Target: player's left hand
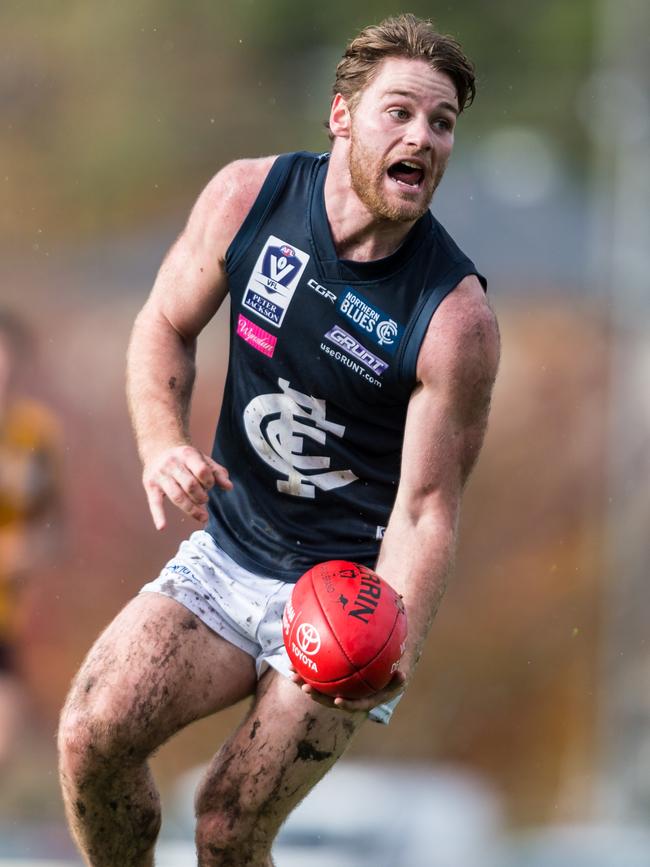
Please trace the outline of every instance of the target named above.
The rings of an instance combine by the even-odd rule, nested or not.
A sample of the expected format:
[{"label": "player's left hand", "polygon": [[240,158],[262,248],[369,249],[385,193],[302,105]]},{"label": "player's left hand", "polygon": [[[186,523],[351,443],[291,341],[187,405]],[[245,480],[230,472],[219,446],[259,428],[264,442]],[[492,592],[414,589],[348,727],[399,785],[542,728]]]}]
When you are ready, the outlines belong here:
[{"label": "player's left hand", "polygon": [[388,685],[383,689],[367,697],[358,699],[348,699],[341,696],[333,697],[323,694],[303,680],[295,669],[291,665],[291,680],[301,688],[302,692],[318,703],[326,707],[352,712],[368,712],[377,706],[395,698],[404,691],[407,680],[406,674],[402,671],[396,671]]}]

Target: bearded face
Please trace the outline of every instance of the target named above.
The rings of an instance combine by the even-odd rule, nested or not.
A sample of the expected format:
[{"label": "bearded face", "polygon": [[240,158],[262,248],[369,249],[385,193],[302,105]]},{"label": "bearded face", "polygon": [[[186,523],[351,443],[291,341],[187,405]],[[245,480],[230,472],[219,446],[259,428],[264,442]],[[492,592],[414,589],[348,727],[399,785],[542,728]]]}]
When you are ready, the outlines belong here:
[{"label": "bearded face", "polygon": [[352,189],[365,208],[377,219],[410,224],[427,212],[434,192],[443,176],[453,146],[455,125],[458,112],[458,101],[455,86],[449,77],[420,59],[390,57],[382,61],[374,76],[347,108],[347,126],[343,125],[342,130],[348,140],[347,160]]},{"label": "bearded face", "polygon": [[349,170],[353,190],[369,211],[378,218],[398,222],[413,222],[425,214],[429,207],[434,193],[445,171],[447,159],[437,164],[434,169],[420,167],[419,163],[430,161],[413,154],[414,159],[398,160],[378,155],[372,145],[366,142],[353,121],[352,125],[349,156]]}]

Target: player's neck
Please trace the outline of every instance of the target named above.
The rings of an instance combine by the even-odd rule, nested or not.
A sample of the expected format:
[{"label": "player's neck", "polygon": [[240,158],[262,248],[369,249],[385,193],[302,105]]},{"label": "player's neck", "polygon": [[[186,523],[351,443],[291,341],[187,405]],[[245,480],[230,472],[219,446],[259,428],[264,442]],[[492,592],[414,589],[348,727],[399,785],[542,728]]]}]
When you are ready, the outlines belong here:
[{"label": "player's neck", "polygon": [[335,248],[339,258],[358,261],[370,261],[384,258],[397,250],[416,221],[400,222],[380,217],[370,212],[353,190],[347,165],[344,161],[336,156],[334,151],[331,157],[324,188],[325,208]]}]

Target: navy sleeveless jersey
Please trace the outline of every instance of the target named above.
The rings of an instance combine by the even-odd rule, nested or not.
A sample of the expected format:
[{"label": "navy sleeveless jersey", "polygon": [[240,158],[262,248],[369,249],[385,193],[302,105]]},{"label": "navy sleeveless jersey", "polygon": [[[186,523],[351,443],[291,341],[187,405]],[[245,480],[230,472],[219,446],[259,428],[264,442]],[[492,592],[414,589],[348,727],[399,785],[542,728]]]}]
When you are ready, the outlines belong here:
[{"label": "navy sleeveless jersey", "polygon": [[440,302],[467,275],[479,272],[429,212],[417,221],[398,250],[384,259],[364,263],[338,259],[325,212],[324,189],[329,156],[298,153],[279,156],[225,258],[232,306],[229,367],[212,457],[228,469],[235,488],[227,492],[215,488],[210,492],[208,533],[238,564],[260,575],[294,582],[315,563],[330,559],[349,559],[372,567],[396,495],[407,406],[414,387],[418,352],[430,320]]}]

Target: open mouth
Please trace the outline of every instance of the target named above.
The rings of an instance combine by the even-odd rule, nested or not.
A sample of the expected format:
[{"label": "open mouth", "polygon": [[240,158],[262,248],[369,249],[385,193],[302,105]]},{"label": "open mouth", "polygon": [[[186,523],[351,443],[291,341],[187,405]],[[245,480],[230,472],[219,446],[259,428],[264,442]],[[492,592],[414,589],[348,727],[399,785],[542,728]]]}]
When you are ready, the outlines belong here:
[{"label": "open mouth", "polygon": [[408,187],[412,189],[416,189],[420,187],[424,179],[424,172],[420,165],[407,160],[398,162],[389,167],[388,174],[399,185]]}]

